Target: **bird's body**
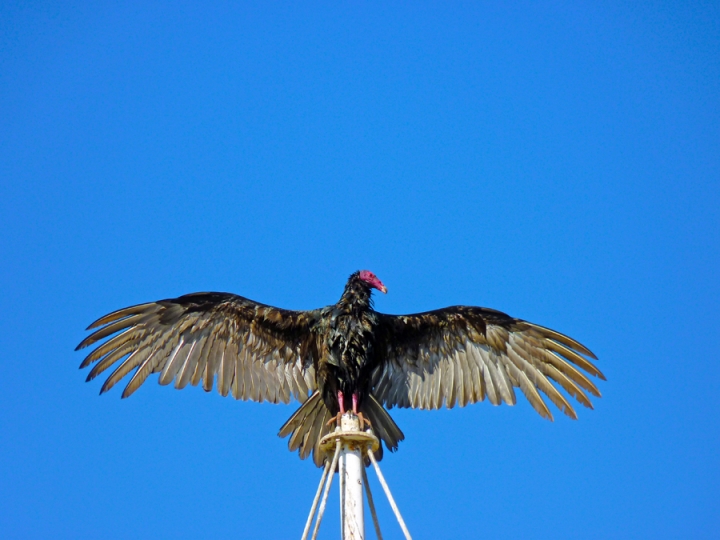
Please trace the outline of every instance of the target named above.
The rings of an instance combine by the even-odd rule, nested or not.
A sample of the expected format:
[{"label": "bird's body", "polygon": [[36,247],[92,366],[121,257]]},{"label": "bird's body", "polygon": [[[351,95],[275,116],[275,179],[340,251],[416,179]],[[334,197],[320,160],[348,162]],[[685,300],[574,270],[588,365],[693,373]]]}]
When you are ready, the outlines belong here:
[{"label": "bird's body", "polygon": [[231,393],[235,398],[288,403],[293,396],[303,404],[280,430],[280,436],[290,436],[289,447],[305,459],[313,450],[316,464],[323,463],[318,441],[329,431],[332,417],[349,409],[365,417],[390,451],[405,437],[385,409],[395,406],[428,409],[470,404],[487,398],[494,404],[515,404],[514,388],[519,388],[543,417],[553,418],[538,391],[542,392],[569,417],[577,417],[569,402],[550,381],[554,382],[585,406],[592,407],[584,391],[600,396],[594,384],[576,366],[603,379],[601,372],[582,355],[596,358],[589,350],[567,336],[486,308],[459,306],[413,315],[397,316],[381,314],[372,308],[371,289],[387,290],[374,274],[362,270],[351,275],[338,304],[311,311],[289,311],[268,306],[228,293],[197,293],[122,309],[99,319],[89,327],[100,328],[78,345],[78,350],[113,335],[85,358],[81,368],[97,362],[88,376],[89,381],[122,359],[101,389],[102,394],[135,369],[122,395],[127,398],[152,373],[160,373],[159,382],[182,388],[189,383],[210,391],[215,383],[222,396]]},{"label": "bird's body", "polygon": [[378,316],[370,307],[370,291],[359,279],[351,280],[338,304],[322,310],[319,330],[322,345],[317,368],[317,377],[323,400],[327,408],[334,414],[341,410],[349,410],[353,404],[338,400],[338,392],[347,399],[355,395],[360,403],[368,392],[372,371],[379,362],[376,343]]}]

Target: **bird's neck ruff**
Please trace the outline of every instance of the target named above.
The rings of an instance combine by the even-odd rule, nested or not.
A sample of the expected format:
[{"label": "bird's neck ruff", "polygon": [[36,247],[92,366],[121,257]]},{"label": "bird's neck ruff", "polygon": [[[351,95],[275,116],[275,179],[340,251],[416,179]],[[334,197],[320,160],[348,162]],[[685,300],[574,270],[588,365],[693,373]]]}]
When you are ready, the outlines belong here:
[{"label": "bird's neck ruff", "polygon": [[340,300],[338,304],[349,310],[366,310],[372,308],[371,288],[368,284],[360,279],[358,271],[350,276]]}]

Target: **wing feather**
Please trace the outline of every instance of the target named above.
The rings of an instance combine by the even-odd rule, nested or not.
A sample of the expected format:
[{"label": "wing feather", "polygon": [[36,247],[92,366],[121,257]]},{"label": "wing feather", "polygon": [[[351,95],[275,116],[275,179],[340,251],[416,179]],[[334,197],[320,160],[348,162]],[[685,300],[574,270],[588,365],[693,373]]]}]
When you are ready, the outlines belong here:
[{"label": "wing feather", "polygon": [[[137,349],[124,360],[107,379],[101,388],[101,394],[109,390],[121,379],[134,369],[139,367],[153,351],[150,349]],[[127,387],[124,391],[128,391]]]},{"label": "wing feather", "polygon": [[[455,403],[454,369],[455,365],[454,359],[451,355],[446,362],[441,363],[442,369],[441,369],[445,402],[445,406],[449,409],[454,407]],[[414,403],[411,399],[410,404]]]},{"label": "wing feather", "polygon": [[534,409],[544,418],[546,418],[552,421],[553,417],[547,406],[538,392],[535,386],[530,380],[525,372],[512,363],[508,364],[508,370],[512,372],[518,385]]},{"label": "wing feather", "polygon": [[197,346],[197,341],[184,341],[177,353],[177,361],[180,366],[175,377],[175,387],[179,390],[184,388],[189,384],[196,367],[198,367],[192,362],[193,352]]},{"label": "wing feather", "polygon": [[[157,307],[156,303],[146,303],[120,309],[110,313],[98,319],[88,326],[87,331],[101,326],[105,326],[120,319],[130,317],[128,316],[142,313],[145,314],[153,311]],[[82,346],[78,346],[78,349],[83,348]]]},{"label": "wing feather", "polygon": [[560,356],[553,352],[545,352],[544,356],[548,362],[564,373],[575,382],[595,396],[597,397],[601,397],[601,393],[593,383],[584,374],[562,359]]},{"label": "wing feather", "polygon": [[207,392],[211,391],[213,387],[215,379],[215,374],[217,373],[220,363],[220,359],[224,352],[226,344],[226,337],[218,335],[215,339],[212,348],[208,354],[206,367],[203,376],[203,389]]},{"label": "wing feather", "polygon": [[493,358],[499,378],[499,382],[498,386],[500,390],[500,394],[505,403],[509,405],[516,405],[516,397],[514,391],[513,383],[507,371],[508,364],[506,354],[502,355],[496,351],[493,351]]},{"label": "wing feather", "polygon": [[140,333],[132,330],[126,330],[119,334],[98,347],[89,354],[81,364],[80,368],[84,368],[87,367],[99,359],[105,356],[109,353],[117,350],[127,343],[127,342],[137,338]]},{"label": "wing feather", "polygon": [[[455,361],[456,369],[460,376],[456,378],[457,393],[457,402],[460,407],[465,407],[468,402],[468,396],[466,390],[466,379],[470,379],[466,375],[471,373],[467,361],[466,350],[462,349],[455,352]],[[471,381],[467,381],[468,385]]]},{"label": "wing feather", "polygon": [[185,358],[182,351],[193,344],[185,342],[183,336],[181,336],[179,341],[170,354],[167,359],[158,381],[162,385],[166,385],[172,382],[180,368]]},{"label": "wing feather", "polygon": [[243,350],[242,357],[242,370],[240,374],[242,378],[242,384],[243,390],[242,394],[244,400],[253,400],[254,388],[253,379],[252,375],[254,359],[253,355],[250,349],[250,344],[247,343]]},{"label": "wing feather", "polygon": [[213,347],[215,340],[215,336],[208,330],[208,336],[202,348],[198,354],[197,361],[192,376],[191,383],[193,386],[197,386],[203,378],[209,355]]},{"label": "wing feather", "polygon": [[593,407],[591,402],[585,393],[569,378],[552,365],[543,364],[537,367],[543,373],[556,382],[569,394],[586,407],[592,409]]},{"label": "wing feather", "polygon": [[485,399],[485,391],[483,381],[481,374],[481,365],[482,361],[476,348],[472,342],[467,342],[466,345],[467,357],[470,370],[471,383],[470,386],[472,393],[472,404]]},{"label": "wing feather", "polygon": [[[142,322],[146,318],[146,314],[136,314],[110,324],[96,331],[92,334],[84,339],[77,347],[76,350],[81,349],[97,342],[119,331],[130,327]],[[95,328],[92,324],[90,328]]]},{"label": "wing feather", "polygon": [[483,365],[484,380],[490,403],[497,406],[501,404],[501,400],[496,387],[497,376],[493,377],[492,372],[492,362],[487,351],[481,349],[482,351],[481,356],[484,360]]},{"label": "wing feather", "polygon": [[544,343],[548,350],[558,353],[589,373],[605,381],[604,375],[590,362],[574,351],[560,343],[547,339]]},{"label": "wing feather", "polygon": [[[428,372],[432,375],[432,380],[429,385],[431,389],[432,395],[431,393],[432,400],[429,405],[429,408],[434,409],[441,409],[444,400],[441,373],[439,369],[434,369]],[[438,359],[436,356],[433,360],[437,363]]]},{"label": "wing feather", "polygon": [[235,398],[288,403],[292,396],[303,402],[316,387],[313,343],[320,311],[288,311],[265,305],[229,293],[196,293],[177,298],[142,304],[118,310],[102,317],[89,326],[94,331],[78,345],[77,350],[101,342],[81,363],[82,368],[95,364],[87,378],[91,380],[119,362],[102,387],[101,393],[107,391],[135,369],[123,393],[123,397],[129,396],[153,373],[159,373],[159,384],[167,385],[174,381],[176,388],[201,384],[207,392],[216,385],[218,392],[225,397],[230,391]]},{"label": "wing feather", "polygon": [[127,359],[129,360],[134,356],[138,356],[132,364],[132,367],[139,366],[131,378],[123,392],[122,396],[127,397],[136,391],[137,389],[151,373],[154,366],[152,363],[155,351],[150,349],[138,349]]},{"label": "wing feather", "polygon": [[426,409],[450,408],[488,399],[494,405],[516,403],[515,388],[519,388],[536,411],[545,418],[552,419],[552,414],[545,401],[545,396],[569,418],[577,418],[575,411],[561,389],[586,407],[592,406],[584,390],[600,398],[600,393],[588,375],[605,380],[603,375],[591,361],[597,358],[590,350],[575,340],[558,332],[487,308],[455,306],[448,308],[414,315],[396,316],[379,314],[382,357],[372,376],[372,394],[386,407],[408,407]]},{"label": "wing feather", "polygon": [[101,361],[97,363],[89,373],[86,379],[87,383],[92,380],[107,369],[117,361],[135,350],[135,348],[132,343],[122,343],[118,348],[109,352]]},{"label": "wing feather", "polygon": [[[508,347],[508,357],[514,365],[515,370],[519,371],[540,390],[547,395],[550,400],[564,413],[572,419],[577,419],[576,413],[565,397],[554,387],[540,371],[521,356],[517,352],[513,347]],[[524,387],[520,386],[524,394],[528,395]],[[545,406],[545,409],[552,420],[552,415]]]},{"label": "wing feather", "polygon": [[228,395],[234,372],[234,365],[238,352],[238,347],[236,342],[232,339],[227,342],[226,343],[219,360],[218,374],[217,376],[216,383],[218,392],[224,397]]}]

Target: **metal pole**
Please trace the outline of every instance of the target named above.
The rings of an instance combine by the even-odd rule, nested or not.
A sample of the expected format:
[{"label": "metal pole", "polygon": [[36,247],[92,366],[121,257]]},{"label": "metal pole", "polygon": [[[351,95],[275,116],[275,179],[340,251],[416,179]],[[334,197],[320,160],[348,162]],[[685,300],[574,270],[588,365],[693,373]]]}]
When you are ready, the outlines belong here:
[{"label": "metal pole", "polygon": [[[362,448],[348,440],[344,438],[340,453],[340,465],[339,469],[341,490],[341,514],[342,536],[343,540],[364,540],[364,519],[363,486],[362,480],[363,464]],[[345,413],[341,419],[341,432],[351,431],[356,432],[360,431],[359,419],[353,413]]]},{"label": "metal pole", "polygon": [[384,491],[406,539],[407,540],[412,540],[410,534],[393,497],[377,462],[371,450],[367,450],[367,454],[374,467],[379,480]]},{"label": "metal pole", "polygon": [[311,527],[313,518],[317,509],[321,494],[325,485],[331,465],[330,460],[327,460],[324,469],[315,497],[312,504],[311,508],[301,540],[307,540],[308,535]]},{"label": "metal pole", "polygon": [[367,495],[368,505],[370,509],[377,538],[377,540],[383,540],[377,515],[374,504],[374,502],[367,475],[364,467],[362,471],[363,478],[363,482]]},{"label": "metal pole", "polygon": [[315,525],[312,536],[312,540],[316,540],[317,536],[325,509],[330,488],[331,487],[335,468],[337,466],[341,445],[339,439],[336,444],[336,450],[329,470],[330,472],[326,482]]},{"label": "metal pole", "polygon": [[329,458],[330,452],[335,451],[329,472],[312,539],[315,540],[325,507],[329,487],[337,464],[340,480],[341,533],[343,540],[364,540],[364,514],[363,485],[365,485],[378,539],[382,539],[363,462],[366,453],[373,465],[406,539],[412,540],[375,458],[373,452],[379,449],[380,441],[370,430],[360,431],[359,420],[355,414],[348,412],[341,417],[340,426],[333,432],[322,437],[319,447],[325,454],[325,459]]}]

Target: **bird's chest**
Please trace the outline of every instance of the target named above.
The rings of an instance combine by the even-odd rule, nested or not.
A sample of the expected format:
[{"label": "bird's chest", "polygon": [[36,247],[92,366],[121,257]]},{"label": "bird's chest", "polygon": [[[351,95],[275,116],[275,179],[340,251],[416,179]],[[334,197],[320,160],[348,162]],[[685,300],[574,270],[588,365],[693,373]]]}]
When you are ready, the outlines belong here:
[{"label": "bird's chest", "polygon": [[335,368],[339,377],[343,379],[357,380],[364,369],[372,364],[375,354],[375,347],[374,326],[372,318],[366,314],[340,313],[331,318],[324,348],[326,356],[327,363]]}]

